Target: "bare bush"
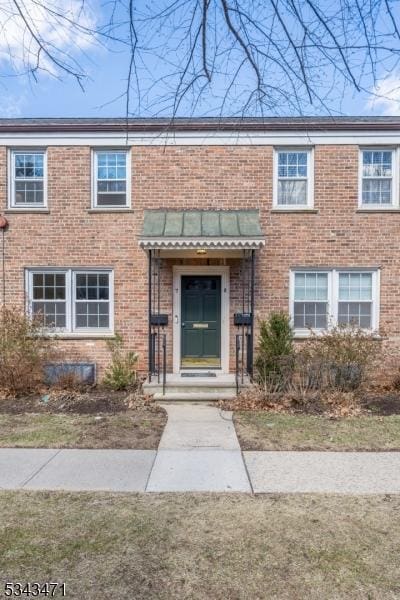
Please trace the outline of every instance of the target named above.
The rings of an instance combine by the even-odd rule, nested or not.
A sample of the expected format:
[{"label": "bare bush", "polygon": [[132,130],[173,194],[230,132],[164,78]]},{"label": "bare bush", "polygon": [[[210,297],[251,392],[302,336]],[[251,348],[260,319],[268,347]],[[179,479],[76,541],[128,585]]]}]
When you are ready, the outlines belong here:
[{"label": "bare bush", "polygon": [[44,366],[56,357],[56,339],[43,335],[42,322],[37,319],[33,319],[22,312],[3,307],[0,311],[0,390],[3,395],[16,396],[31,393],[38,390],[44,379]]},{"label": "bare bush", "polygon": [[253,404],[250,398],[242,398],[247,406],[270,408],[276,409],[279,405],[287,409],[300,406],[304,407],[312,405],[333,414],[354,414],[358,410],[360,390],[365,388],[368,377],[383,366],[376,360],[381,354],[381,344],[374,334],[355,327],[335,327],[321,335],[313,334],[294,351],[283,356],[278,353],[269,361],[265,361],[268,368],[263,372],[259,372],[264,362],[259,360],[257,386],[249,394],[254,397]]}]

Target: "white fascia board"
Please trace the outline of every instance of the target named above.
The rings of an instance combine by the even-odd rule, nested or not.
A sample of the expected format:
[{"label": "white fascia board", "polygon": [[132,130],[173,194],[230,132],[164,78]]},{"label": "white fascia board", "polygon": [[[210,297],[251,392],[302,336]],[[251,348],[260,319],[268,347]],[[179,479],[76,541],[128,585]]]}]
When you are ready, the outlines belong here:
[{"label": "white fascia board", "polygon": [[292,131],[278,132],[222,132],[218,131],[208,132],[144,133],[129,133],[127,137],[124,132],[118,133],[108,132],[88,133],[39,133],[35,132],[21,133],[0,133],[0,145],[13,147],[28,146],[63,146],[121,147],[128,146],[199,145],[259,145],[288,146],[314,146],[320,144],[333,145],[337,144],[354,145],[400,145],[400,132],[388,132],[370,131],[348,132],[339,130],[324,132]]}]

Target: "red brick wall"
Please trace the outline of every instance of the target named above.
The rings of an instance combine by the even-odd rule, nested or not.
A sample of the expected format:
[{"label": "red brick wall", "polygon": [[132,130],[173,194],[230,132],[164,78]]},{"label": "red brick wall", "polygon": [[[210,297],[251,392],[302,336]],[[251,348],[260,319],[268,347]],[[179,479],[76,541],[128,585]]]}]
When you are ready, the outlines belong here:
[{"label": "red brick wall", "polygon": [[[257,254],[256,279],[256,313],[260,318],[277,309],[288,310],[289,270],[292,266],[381,266],[381,326],[395,339],[400,333],[398,290],[400,267],[399,257],[400,214],[357,213],[358,181],[358,148],[354,146],[320,146],[315,147],[314,201],[317,212],[276,213],[272,211],[272,147],[262,146],[154,146],[132,147],[132,213],[89,213],[91,180],[89,147],[48,147],[48,214],[7,214],[10,226],[6,234],[6,303],[24,306],[24,266],[47,266],[112,267],[115,273],[115,328],[123,334],[129,347],[141,353],[141,368],[146,368],[147,342],[147,261],[145,253],[138,247],[138,235],[141,229],[144,209],[168,208],[183,209],[259,209],[267,246]],[[104,339],[65,340],[64,347],[104,367],[108,358]],[[7,208],[7,148],[0,148],[0,211]],[[170,260],[164,267],[163,279],[168,292],[163,294],[163,310],[172,311],[171,266]],[[232,293],[234,297],[237,262],[232,261]],[[231,303],[231,312],[238,309],[237,301]]]}]

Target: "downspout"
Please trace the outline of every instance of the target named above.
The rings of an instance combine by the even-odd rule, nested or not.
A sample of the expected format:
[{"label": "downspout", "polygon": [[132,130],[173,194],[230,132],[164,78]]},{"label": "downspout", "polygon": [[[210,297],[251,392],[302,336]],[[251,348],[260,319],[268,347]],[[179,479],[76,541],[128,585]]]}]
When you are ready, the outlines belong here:
[{"label": "downspout", "polygon": [[5,260],[6,262],[5,255],[5,233],[8,226],[8,222],[5,216],[0,216],[0,228],[2,231],[2,289],[2,305],[4,309],[6,302],[6,271]]}]

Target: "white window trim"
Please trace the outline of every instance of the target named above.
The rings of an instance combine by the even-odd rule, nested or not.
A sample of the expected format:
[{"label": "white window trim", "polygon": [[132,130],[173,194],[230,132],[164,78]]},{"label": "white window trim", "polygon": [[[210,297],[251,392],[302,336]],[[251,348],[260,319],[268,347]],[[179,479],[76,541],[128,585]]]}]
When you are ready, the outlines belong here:
[{"label": "white window trim", "polygon": [[[314,207],[314,148],[310,147],[275,147],[273,153],[273,209],[276,210],[291,211],[313,209]],[[291,151],[296,152],[307,152],[307,200],[306,204],[278,204],[278,152],[289,152]]]},{"label": "white window trim", "polygon": [[[387,146],[384,147],[380,146],[366,146],[368,147],[360,146],[359,151],[358,178],[358,208],[366,211],[370,210],[375,211],[381,211],[397,209],[399,208],[399,180],[398,176],[399,168],[399,152],[398,148]],[[369,203],[363,203],[362,193],[363,175],[363,151],[390,151],[392,154],[392,202],[388,205],[376,203],[373,204]]]},{"label": "white window trim", "polygon": [[[100,337],[114,335],[114,272],[111,268],[98,267],[100,268],[90,267],[69,268],[49,267],[31,267],[25,269],[25,283],[27,292],[26,299],[26,309],[28,314],[32,316],[33,288],[33,275],[39,273],[61,273],[66,275],[66,328],[47,328],[43,331],[47,334],[59,337]],[[80,328],[74,327],[76,309],[75,304],[76,274],[84,274],[88,273],[109,274],[109,328]]]},{"label": "white window trim", "polygon": [[[47,209],[48,205],[47,186],[47,148],[27,148],[23,147],[21,148],[13,148],[9,149],[8,154],[8,208],[14,211],[31,211]],[[24,154],[22,153],[31,154],[43,153],[43,203],[39,204],[35,203],[27,203],[23,205],[15,203],[15,154]]]},{"label": "white window trim", "polygon": [[[131,166],[131,148],[126,148],[98,147],[100,148],[92,148],[91,153],[91,209],[98,211],[125,211],[131,209],[131,176],[132,171]],[[108,205],[110,206],[97,205],[97,155],[102,152],[111,152],[109,153],[124,152],[126,155],[126,204],[122,206]]]},{"label": "white window trim", "polygon": [[[338,312],[338,301],[339,273],[372,273],[372,311],[371,315],[372,321],[372,325],[370,329],[364,329],[364,331],[377,332],[379,328],[380,302],[380,268],[357,267],[345,268],[347,267],[323,268],[315,267],[299,268],[290,269],[289,280],[289,310],[291,323],[294,332],[294,336],[299,338],[310,337],[312,334],[308,328],[294,328],[294,293],[295,273],[326,273],[328,276],[328,296],[327,300],[328,312],[328,322],[327,331],[337,324]],[[316,333],[323,333],[326,329],[312,329]]]}]

